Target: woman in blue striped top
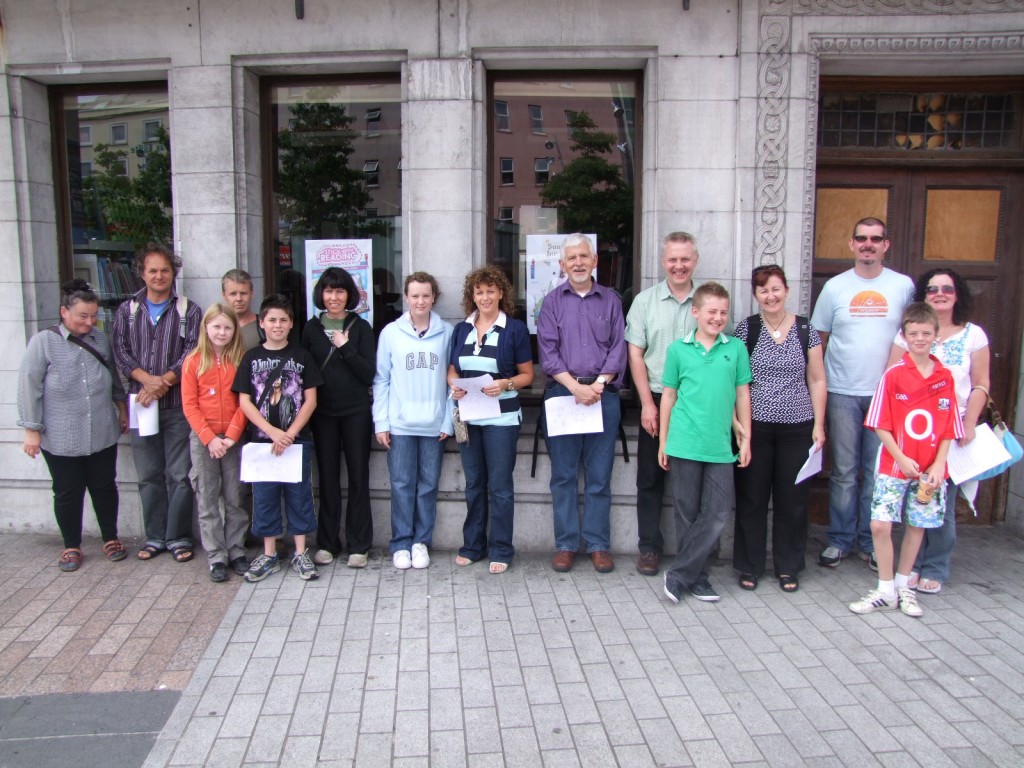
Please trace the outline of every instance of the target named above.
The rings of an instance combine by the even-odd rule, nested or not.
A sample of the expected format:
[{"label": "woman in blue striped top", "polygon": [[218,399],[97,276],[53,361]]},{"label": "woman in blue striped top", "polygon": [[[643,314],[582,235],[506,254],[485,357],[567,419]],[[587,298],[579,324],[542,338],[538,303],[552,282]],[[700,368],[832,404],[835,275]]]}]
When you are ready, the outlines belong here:
[{"label": "woman in blue striped top", "polygon": [[532,384],[534,376],[529,333],[524,323],[510,316],[514,308],[512,286],[503,271],[494,265],[472,271],[464,280],[463,309],[469,316],[456,326],[452,340],[448,378],[454,400],[459,401],[467,392],[453,385],[455,379],[491,375],[495,381],[481,391],[499,399],[500,415],[468,423],[469,441],[459,445],[466,483],[467,516],[463,528],[464,542],[455,561],[458,566],[466,566],[488,555],[490,562],[490,573],[498,574],[506,571],[514,556],[513,537],[514,498],[513,479],[522,414],[517,391]]}]

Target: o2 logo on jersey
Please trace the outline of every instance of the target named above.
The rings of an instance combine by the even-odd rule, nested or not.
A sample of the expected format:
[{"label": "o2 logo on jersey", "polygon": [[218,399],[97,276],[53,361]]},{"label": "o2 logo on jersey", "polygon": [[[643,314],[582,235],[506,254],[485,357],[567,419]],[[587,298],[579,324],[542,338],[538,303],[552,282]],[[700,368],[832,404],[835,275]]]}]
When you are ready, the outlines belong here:
[{"label": "o2 logo on jersey", "polygon": [[[904,424],[904,429],[907,435],[916,440],[923,440],[931,436],[933,431],[933,418],[931,413],[923,409],[914,409],[907,414]],[[917,429],[914,427],[923,427],[923,429]]]}]

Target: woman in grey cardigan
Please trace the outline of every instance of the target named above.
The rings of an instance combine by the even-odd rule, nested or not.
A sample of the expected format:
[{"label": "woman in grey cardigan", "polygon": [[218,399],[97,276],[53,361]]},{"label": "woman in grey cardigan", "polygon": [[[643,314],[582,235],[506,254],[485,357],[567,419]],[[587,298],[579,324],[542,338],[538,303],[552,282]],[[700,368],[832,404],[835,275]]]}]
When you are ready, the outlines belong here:
[{"label": "woman in grey cardigan", "polygon": [[84,280],[73,280],[63,285],[59,325],[41,331],[30,340],[19,373],[17,424],[25,429],[23,451],[34,460],[41,452],[52,476],[55,516],[65,544],[59,563],[61,571],[76,571],[84,560],[81,548],[84,493],[88,489],[98,521],[105,554],[110,561],[124,560],[126,554],[117,534],[118,496],[115,477],[118,436],[127,430],[128,422],[124,390],[119,377],[114,374],[112,354],[108,336],[96,327],[99,299]]}]

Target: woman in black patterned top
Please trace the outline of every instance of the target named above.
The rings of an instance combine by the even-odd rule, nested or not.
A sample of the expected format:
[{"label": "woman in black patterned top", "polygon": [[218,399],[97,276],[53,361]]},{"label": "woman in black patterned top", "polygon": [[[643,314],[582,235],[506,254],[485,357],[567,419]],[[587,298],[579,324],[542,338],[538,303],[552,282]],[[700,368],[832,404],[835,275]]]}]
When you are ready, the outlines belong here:
[{"label": "woman in black patterned top", "polygon": [[751,386],[752,411],[751,462],[746,468],[736,468],[736,510],[733,566],[740,572],[739,583],[742,589],[755,590],[759,577],[765,573],[768,505],[772,501],[772,556],[775,574],[784,592],[795,592],[799,586],[797,575],[804,567],[807,533],[807,484],[794,485],[797,473],[806,460],[812,443],[819,451],[825,442],[824,420],[827,393],[821,339],[806,319],[787,312],[788,284],[783,270],[775,264],[755,268],[751,282],[761,312],[738,323],[734,335],[747,343],[754,380]]}]

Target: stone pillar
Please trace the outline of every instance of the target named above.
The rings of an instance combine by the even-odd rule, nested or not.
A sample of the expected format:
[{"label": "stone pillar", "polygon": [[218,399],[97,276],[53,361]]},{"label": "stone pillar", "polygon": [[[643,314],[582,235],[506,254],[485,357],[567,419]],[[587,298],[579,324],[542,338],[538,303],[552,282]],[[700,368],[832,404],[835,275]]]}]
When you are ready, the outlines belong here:
[{"label": "stone pillar", "polygon": [[238,265],[238,227],[235,174],[234,112],[232,106],[232,72],[230,65],[176,67],[169,76],[170,138],[173,177],[174,249],[182,257],[184,282],[178,285],[190,299],[204,307],[220,298],[220,275]]},{"label": "stone pillar", "polygon": [[463,277],[477,264],[483,264],[484,253],[475,253],[479,238],[474,235],[474,225],[481,220],[482,194],[478,194],[479,178],[473,171],[473,135],[472,64],[468,59],[413,60],[406,65],[407,97],[403,127],[403,167],[409,171],[404,176],[403,206],[406,223],[403,241],[403,274],[419,270],[434,274],[443,293],[436,310],[446,318],[461,318],[459,307]]}]

